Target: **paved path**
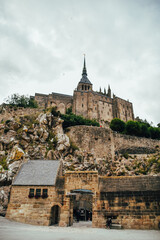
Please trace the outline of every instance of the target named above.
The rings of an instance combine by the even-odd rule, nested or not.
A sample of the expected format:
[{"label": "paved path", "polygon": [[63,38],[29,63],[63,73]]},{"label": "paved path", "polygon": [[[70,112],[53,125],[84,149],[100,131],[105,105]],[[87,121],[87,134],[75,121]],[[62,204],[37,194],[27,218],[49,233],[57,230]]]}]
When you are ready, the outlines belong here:
[{"label": "paved path", "polygon": [[85,224],[80,222],[78,227],[75,223],[73,227],[63,228],[58,227],[34,226],[10,221],[0,216],[0,240],[160,240],[160,231],[150,230],[112,230],[92,228],[90,227],[90,223]]}]

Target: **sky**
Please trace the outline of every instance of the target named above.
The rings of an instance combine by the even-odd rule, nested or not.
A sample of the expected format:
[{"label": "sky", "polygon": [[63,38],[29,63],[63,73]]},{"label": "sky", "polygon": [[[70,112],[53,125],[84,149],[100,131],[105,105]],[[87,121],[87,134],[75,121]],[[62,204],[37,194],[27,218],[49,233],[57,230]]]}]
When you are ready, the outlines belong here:
[{"label": "sky", "polygon": [[88,76],[93,85],[93,90],[98,91],[100,87],[107,89],[109,84],[113,93],[117,96],[130,101],[133,103],[134,115],[153,123],[155,125],[160,122],[160,10],[160,0],[48,0],[0,0],[0,104],[9,96],[14,93],[29,95],[33,95],[36,93],[48,94],[54,92],[62,93],[72,95],[74,90],[80,80],[83,66],[83,58],[85,53]]}]

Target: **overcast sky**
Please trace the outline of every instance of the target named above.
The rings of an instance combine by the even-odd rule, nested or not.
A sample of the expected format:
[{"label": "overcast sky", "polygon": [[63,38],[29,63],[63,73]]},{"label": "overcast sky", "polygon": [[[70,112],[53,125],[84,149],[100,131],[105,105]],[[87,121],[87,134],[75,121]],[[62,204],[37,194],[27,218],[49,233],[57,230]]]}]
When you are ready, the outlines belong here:
[{"label": "overcast sky", "polygon": [[117,96],[125,99],[129,99],[133,104],[135,116],[154,122],[155,125],[160,122],[160,0],[0,0],[0,104],[8,96],[14,93],[33,95],[37,92],[47,94],[53,92],[63,93],[72,95],[81,77],[83,62],[83,54],[86,53],[86,60],[88,76],[93,85],[94,90],[106,87],[110,84],[112,92]]}]

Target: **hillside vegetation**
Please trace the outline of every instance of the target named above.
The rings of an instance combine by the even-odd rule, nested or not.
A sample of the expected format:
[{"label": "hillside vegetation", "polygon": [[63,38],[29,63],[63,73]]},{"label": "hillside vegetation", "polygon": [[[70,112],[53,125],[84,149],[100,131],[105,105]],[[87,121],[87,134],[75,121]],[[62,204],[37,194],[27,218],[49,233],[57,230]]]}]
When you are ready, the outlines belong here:
[{"label": "hillside vegetation", "polygon": [[114,131],[116,131],[124,134],[141,137],[156,139],[160,139],[160,127],[153,127],[146,121],[141,121],[143,120],[137,121],[130,121],[132,120],[125,122],[117,118],[116,118],[112,120],[110,124],[110,128]]}]

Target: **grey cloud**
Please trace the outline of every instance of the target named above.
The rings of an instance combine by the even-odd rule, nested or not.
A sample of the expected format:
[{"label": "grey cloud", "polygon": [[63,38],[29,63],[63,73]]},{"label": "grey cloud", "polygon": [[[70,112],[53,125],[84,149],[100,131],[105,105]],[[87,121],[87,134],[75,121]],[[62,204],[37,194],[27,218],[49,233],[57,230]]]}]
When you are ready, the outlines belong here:
[{"label": "grey cloud", "polygon": [[87,54],[87,64],[88,74],[96,90],[100,87],[106,87],[109,83],[113,91],[116,95],[129,100],[133,102],[136,114],[143,118],[153,119],[155,123],[160,122],[160,116],[158,108],[160,102],[158,90],[159,86],[160,69],[159,65],[160,61],[159,53],[160,49],[160,2],[155,0],[127,1],[129,0],[83,0],[79,1],[69,0],[20,0],[4,0],[0,0],[0,65],[1,101],[10,93],[19,92],[31,94],[35,92],[41,92],[48,93],[54,91],[72,94],[73,89],[77,86],[81,73],[83,61],[83,53]]}]

